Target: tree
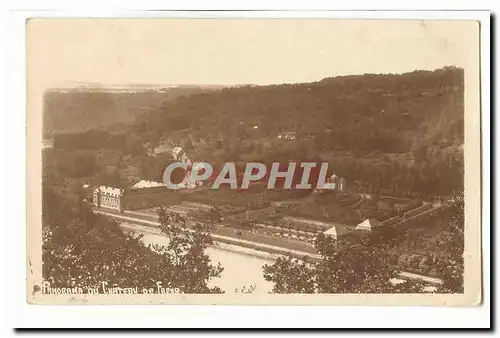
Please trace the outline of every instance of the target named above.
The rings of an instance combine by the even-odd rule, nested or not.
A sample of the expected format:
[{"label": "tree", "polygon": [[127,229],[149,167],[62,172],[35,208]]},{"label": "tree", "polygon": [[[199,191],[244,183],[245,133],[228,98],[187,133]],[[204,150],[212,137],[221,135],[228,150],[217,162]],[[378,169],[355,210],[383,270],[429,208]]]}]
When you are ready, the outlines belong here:
[{"label": "tree", "polygon": [[453,204],[452,208],[454,215],[448,223],[446,228],[438,239],[439,244],[442,248],[442,251],[446,253],[444,257],[437,258],[437,267],[443,276],[443,290],[448,293],[464,293],[464,204],[463,200],[460,200]]},{"label": "tree", "polygon": [[310,264],[306,261],[293,258],[290,256],[286,257],[279,257],[273,265],[264,265],[264,279],[274,283],[272,293],[314,293],[318,292],[318,288],[316,280],[316,265],[312,263]]},{"label": "tree", "polygon": [[207,224],[195,221],[188,227],[187,220],[178,214],[172,213],[161,207],[158,210],[161,231],[170,239],[167,247],[154,246],[154,250],[170,257],[174,264],[172,272],[174,276],[176,285],[179,285],[185,293],[223,293],[218,287],[210,288],[207,285],[210,279],[220,277],[223,270],[220,263],[216,266],[211,265],[209,256],[205,253],[205,249],[214,243],[211,236],[211,224]]},{"label": "tree", "polygon": [[103,185],[118,188],[122,188],[126,187],[117,168],[110,168],[109,170],[107,169],[102,171],[99,175],[96,180],[97,185]]},{"label": "tree", "polygon": [[[353,236],[336,243],[331,238],[320,235],[317,239],[316,246],[322,257],[322,262],[312,264],[295,260],[289,258],[278,262],[274,268],[265,267],[265,275],[266,280],[275,282],[275,291],[279,292],[283,290],[298,292],[302,292],[337,293],[379,293],[386,292],[391,286],[390,279],[396,275],[396,270],[393,264],[387,247],[375,242],[371,236]],[[294,281],[292,285],[289,279],[299,275],[299,280]],[[341,246],[344,249],[336,249]]]},{"label": "tree", "polygon": [[134,155],[141,155],[145,154],[145,150],[142,141],[137,135],[133,134],[127,137],[125,146],[128,153]]},{"label": "tree", "polygon": [[272,265],[264,265],[264,278],[274,283],[273,292],[278,293],[405,293],[424,292],[422,282],[408,281],[398,284],[391,281],[399,275],[399,270],[395,263],[395,257],[392,252],[390,243],[368,235],[355,235],[349,236],[336,243],[332,238],[319,235],[316,242],[316,247],[323,258],[318,262],[309,262],[305,260],[288,257],[281,257]]},{"label": "tree", "polygon": [[194,146],[191,140],[191,139],[188,138],[183,141],[183,147],[185,151],[190,151],[194,150]]},{"label": "tree", "polygon": [[74,151],[63,153],[64,154],[59,153],[53,158],[57,170],[58,176],[62,176],[66,177],[75,178],[87,177],[92,176],[95,172],[97,168],[96,159],[92,151],[80,150],[78,151]]},{"label": "tree", "polygon": [[[67,200],[45,187],[43,198],[43,278],[50,283],[52,287],[82,287],[85,293],[90,288],[100,287],[103,282],[121,287],[137,287],[140,293],[142,289],[157,288],[157,283],[161,282],[164,288],[176,288],[182,293],[222,293],[218,287],[211,288],[206,285],[210,279],[220,276],[223,267],[211,265],[209,258],[204,251],[211,242],[211,237],[208,229],[198,225],[185,232],[184,221],[162,209],[160,213],[161,228],[164,235],[169,237],[169,244],[165,247],[157,245],[145,246],[141,240],[142,236],[134,236],[125,234],[117,223],[106,216],[95,214],[88,204]],[[97,289],[102,294],[103,288]]]}]

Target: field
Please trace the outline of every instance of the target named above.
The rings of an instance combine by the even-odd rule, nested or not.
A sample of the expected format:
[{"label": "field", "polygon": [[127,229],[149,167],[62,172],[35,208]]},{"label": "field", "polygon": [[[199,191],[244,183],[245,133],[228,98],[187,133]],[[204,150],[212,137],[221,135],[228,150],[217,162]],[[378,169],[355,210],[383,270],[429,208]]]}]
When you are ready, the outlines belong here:
[{"label": "field", "polygon": [[220,206],[225,206],[242,207],[248,209],[257,209],[269,207],[272,201],[281,200],[292,198],[304,192],[276,190],[267,190],[264,186],[254,185],[251,189],[245,190],[232,190],[222,187],[218,190],[206,189],[184,195],[183,199],[187,201],[205,203]]},{"label": "field", "polygon": [[417,200],[402,199],[389,197],[380,197],[375,195],[348,193],[327,192],[315,195],[308,199],[289,201],[278,203],[277,207],[277,211],[285,215],[308,218],[321,221],[326,221],[350,225],[356,225],[368,218],[373,218],[382,222],[390,219],[409,210],[416,208],[422,204]]}]

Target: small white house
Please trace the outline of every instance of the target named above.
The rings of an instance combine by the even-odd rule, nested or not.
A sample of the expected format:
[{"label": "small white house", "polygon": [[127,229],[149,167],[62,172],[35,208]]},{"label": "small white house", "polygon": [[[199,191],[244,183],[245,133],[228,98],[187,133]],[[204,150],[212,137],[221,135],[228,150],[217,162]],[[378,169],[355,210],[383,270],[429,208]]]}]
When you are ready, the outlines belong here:
[{"label": "small white house", "polygon": [[180,155],[181,155],[183,149],[180,147],[174,147],[172,151],[172,155],[175,160],[178,160]]},{"label": "small white house", "polygon": [[294,132],[281,132],[283,133],[279,133],[277,137],[280,139],[289,141],[297,139],[296,138],[296,133]]}]

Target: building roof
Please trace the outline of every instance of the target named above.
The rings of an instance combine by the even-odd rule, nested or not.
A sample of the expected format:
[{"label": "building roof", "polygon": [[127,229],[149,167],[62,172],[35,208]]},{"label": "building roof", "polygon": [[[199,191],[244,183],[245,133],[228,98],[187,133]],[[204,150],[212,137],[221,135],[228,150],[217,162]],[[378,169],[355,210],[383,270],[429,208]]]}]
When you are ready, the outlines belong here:
[{"label": "building roof", "polygon": [[367,230],[371,231],[374,228],[380,225],[381,224],[378,220],[371,218],[369,219],[367,219],[357,225],[356,229]]},{"label": "building roof", "polygon": [[336,237],[337,235],[336,227],[334,225],[333,227],[323,232],[324,235],[332,235]]},{"label": "building roof", "polygon": [[117,197],[123,195],[123,189],[117,188],[109,187],[102,185],[100,186],[93,191],[95,192],[99,192],[104,195],[109,196]]},{"label": "building roof", "polygon": [[324,235],[330,235],[336,237],[342,236],[353,232],[355,229],[355,228],[350,226],[344,225],[338,225],[338,224],[323,232]]},{"label": "building roof", "polygon": [[157,147],[153,149],[153,153],[156,154],[161,154],[169,152],[169,149],[166,147]]},{"label": "building roof", "polygon": [[162,183],[156,182],[155,181],[141,180],[131,187],[133,189],[149,188],[154,187],[159,187],[166,186]]},{"label": "building roof", "polygon": [[329,178],[328,180],[332,182],[337,183],[345,182],[345,179],[339,176],[337,176],[334,172]]},{"label": "building roof", "polygon": [[335,190],[336,186],[336,183],[332,183],[328,182],[329,183],[325,183],[321,188],[325,190]]}]

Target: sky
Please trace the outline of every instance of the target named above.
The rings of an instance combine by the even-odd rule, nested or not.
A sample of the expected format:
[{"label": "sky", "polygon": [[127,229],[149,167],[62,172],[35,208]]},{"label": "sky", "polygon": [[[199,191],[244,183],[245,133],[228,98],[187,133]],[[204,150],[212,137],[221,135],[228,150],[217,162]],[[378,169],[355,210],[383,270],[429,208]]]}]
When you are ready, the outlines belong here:
[{"label": "sky", "polygon": [[50,87],[69,86],[84,82],[99,83],[106,85],[151,84],[173,85],[184,84],[216,84],[220,85],[310,82],[337,75],[372,73],[399,73],[420,69],[434,69],[449,65],[464,66],[475,47],[470,42],[478,33],[477,24],[473,22],[454,21],[299,19],[94,19],[32,19],[27,24],[28,84],[32,91],[38,92]]}]

